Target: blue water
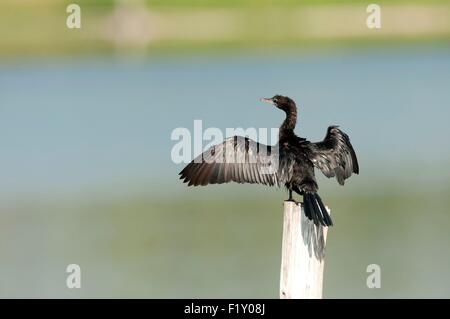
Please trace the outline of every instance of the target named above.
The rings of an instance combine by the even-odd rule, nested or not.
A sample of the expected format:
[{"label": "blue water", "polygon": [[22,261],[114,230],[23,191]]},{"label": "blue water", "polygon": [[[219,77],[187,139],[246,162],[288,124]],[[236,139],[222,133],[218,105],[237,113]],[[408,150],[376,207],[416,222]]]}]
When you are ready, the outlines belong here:
[{"label": "blue water", "polygon": [[[448,297],[450,284],[449,219],[448,181],[450,176],[449,119],[450,107],[450,48],[430,47],[415,49],[337,52],[302,55],[291,53],[269,56],[171,57],[129,61],[101,58],[24,62],[0,66],[0,244],[2,262],[0,274],[0,297],[154,297],[245,297],[277,297],[281,234],[281,203],[286,195],[262,187],[229,185],[201,188],[187,188],[178,181],[177,173],[182,167],[170,161],[171,133],[176,126],[192,129],[194,119],[203,119],[203,127],[277,127],[284,117],[281,112],[258,101],[259,97],[280,93],[293,97],[300,106],[298,133],[313,140],[322,139],[328,124],[338,124],[350,135],[361,164],[361,174],[350,179],[342,189],[333,181],[320,180],[321,196],[331,208],[335,226],[328,234],[324,297]],[[71,262],[82,266],[82,289],[67,290],[65,269]],[[374,262],[382,268],[382,289],[368,289],[366,285],[366,267]],[[97,194],[106,194],[106,201],[91,200]],[[75,201],[57,202],[73,196]],[[119,196],[136,195],[123,201]]]},{"label": "blue water", "polygon": [[26,62],[0,66],[0,192],[5,198],[19,197],[24,194],[46,196],[77,193],[86,191],[154,189],[155,182],[162,179],[163,174],[175,175],[180,167],[171,162],[170,151],[175,142],[170,140],[171,131],[178,126],[192,129],[194,119],[202,119],[204,127],[258,127],[277,127],[283,118],[283,113],[258,102],[259,97],[284,94],[294,98],[300,107],[298,133],[313,140],[322,139],[329,124],[338,124],[350,135],[366,174],[375,178],[393,177],[414,182],[428,179],[447,180],[449,176],[450,151],[448,140],[450,133],[450,49],[445,47],[397,50],[355,51],[314,55],[284,54],[276,56],[185,57],[152,58],[142,61],[128,61],[105,58]]}]

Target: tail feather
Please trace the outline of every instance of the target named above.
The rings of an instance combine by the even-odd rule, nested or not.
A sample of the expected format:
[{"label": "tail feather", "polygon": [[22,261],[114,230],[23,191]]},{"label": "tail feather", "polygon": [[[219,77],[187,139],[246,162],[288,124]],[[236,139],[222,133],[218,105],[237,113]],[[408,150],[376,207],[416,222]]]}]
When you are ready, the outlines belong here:
[{"label": "tail feather", "polygon": [[326,208],[321,198],[318,193],[315,193],[315,196],[318,203],[320,207],[326,220],[325,222],[327,226],[333,226],[333,223],[331,217]]},{"label": "tail feather", "polygon": [[309,198],[306,193],[303,197],[304,198],[303,202],[304,206],[304,210],[305,214],[308,219],[313,220],[312,208],[311,204],[309,200]]},{"label": "tail feather", "polygon": [[311,220],[313,220],[314,224],[318,226],[320,224],[319,215],[316,210],[313,203],[313,200],[310,193],[305,193],[304,198],[305,211],[305,215]]},{"label": "tail feather", "polygon": [[315,197],[313,195],[312,198],[312,202],[315,213],[318,217],[319,222],[324,226],[327,226],[325,222],[326,220],[326,218],[324,212],[322,212],[319,206]]},{"label": "tail feather", "polygon": [[317,193],[310,193],[308,192],[303,195],[304,201],[305,210],[305,214],[309,219],[313,221],[316,226],[322,225],[325,226],[332,226],[333,224],[331,218],[322,201],[320,197]]}]

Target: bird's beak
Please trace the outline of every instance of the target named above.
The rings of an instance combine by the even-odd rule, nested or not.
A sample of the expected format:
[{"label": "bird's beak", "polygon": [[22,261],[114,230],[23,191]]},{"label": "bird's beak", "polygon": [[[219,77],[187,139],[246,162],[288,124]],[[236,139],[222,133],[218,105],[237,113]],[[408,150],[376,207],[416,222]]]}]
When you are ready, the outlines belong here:
[{"label": "bird's beak", "polygon": [[275,104],[273,100],[274,99],[268,98],[261,98],[260,101],[263,102],[268,103],[273,105]]}]

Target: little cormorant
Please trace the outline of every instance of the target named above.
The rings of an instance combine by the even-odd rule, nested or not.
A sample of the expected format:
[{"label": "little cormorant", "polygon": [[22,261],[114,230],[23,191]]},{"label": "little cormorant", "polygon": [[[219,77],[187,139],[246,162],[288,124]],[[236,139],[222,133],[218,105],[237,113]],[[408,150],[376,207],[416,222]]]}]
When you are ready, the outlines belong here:
[{"label": "little cormorant", "polygon": [[354,173],[359,174],[359,167],[355,152],[350,142],[349,137],[336,126],[329,126],[324,141],[313,143],[298,136],[294,132],[297,120],[297,108],[295,102],[288,97],[276,95],[272,98],[264,98],[260,100],[272,104],[286,113],[286,118],[280,127],[278,142],[274,147],[262,144],[246,137],[236,136],[225,139],[223,143],[213,146],[188,164],[179,174],[181,179],[190,186],[227,183],[233,181],[239,183],[257,183],[272,186],[285,186],[289,192],[289,201],[294,201],[292,195],[293,191],[303,196],[305,215],[317,225],[331,226],[333,223],[318,193],[318,185],[315,178],[314,167],[319,168],[327,178],[335,177],[340,185],[344,185],[344,181]]}]

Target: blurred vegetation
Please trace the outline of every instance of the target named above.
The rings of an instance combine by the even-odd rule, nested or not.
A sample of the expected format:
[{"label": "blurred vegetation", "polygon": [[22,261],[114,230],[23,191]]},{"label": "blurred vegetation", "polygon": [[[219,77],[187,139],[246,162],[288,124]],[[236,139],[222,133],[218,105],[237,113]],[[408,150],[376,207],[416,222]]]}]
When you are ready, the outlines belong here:
[{"label": "blurred vegetation", "polygon": [[67,29],[66,24],[66,5],[72,2],[51,0],[21,2],[7,0],[0,2],[0,56],[12,58],[37,56],[118,53],[135,54],[178,54],[182,52],[208,50],[222,51],[226,49],[241,48],[261,50],[295,47],[301,48],[357,45],[373,45],[381,42],[398,43],[424,41],[448,41],[450,37],[450,6],[447,1],[381,1],[383,27],[379,30],[369,30],[365,25],[367,3],[359,1],[314,1],[310,0],[302,1],[286,0],[274,1],[234,0],[229,1],[195,0],[186,1],[178,0],[170,1],[156,0],[140,1],[86,0],[76,1],[81,7],[82,29]]}]

